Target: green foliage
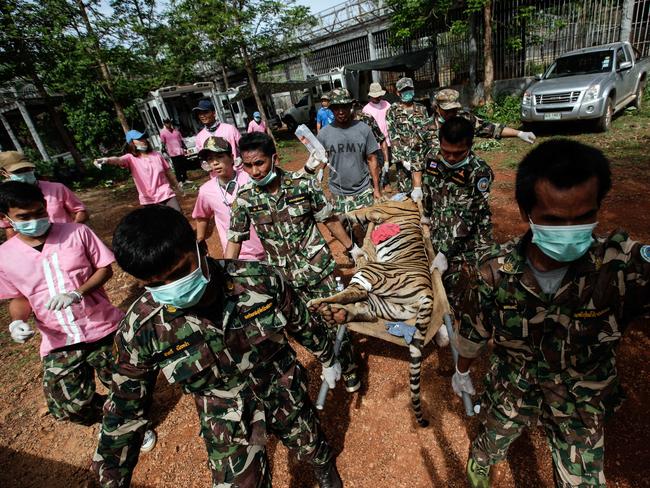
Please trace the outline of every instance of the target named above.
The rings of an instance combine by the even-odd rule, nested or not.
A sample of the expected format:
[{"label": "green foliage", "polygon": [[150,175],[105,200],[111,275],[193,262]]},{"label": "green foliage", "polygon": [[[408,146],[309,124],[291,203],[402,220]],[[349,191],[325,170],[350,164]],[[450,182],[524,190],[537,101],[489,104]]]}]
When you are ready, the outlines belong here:
[{"label": "green foliage", "polygon": [[513,95],[509,95],[507,96],[500,96],[493,102],[478,108],[476,112],[479,117],[486,118],[494,122],[497,122],[511,126],[515,126],[519,125],[520,119],[520,111],[521,97]]}]

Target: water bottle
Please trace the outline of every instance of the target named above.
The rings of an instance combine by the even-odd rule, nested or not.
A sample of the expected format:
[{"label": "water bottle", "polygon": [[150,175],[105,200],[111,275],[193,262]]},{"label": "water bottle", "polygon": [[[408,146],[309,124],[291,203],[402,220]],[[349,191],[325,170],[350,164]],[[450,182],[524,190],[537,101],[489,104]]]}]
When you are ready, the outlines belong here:
[{"label": "water bottle", "polygon": [[339,276],[335,277],[336,283],[336,290],[337,292],[341,292],[344,290],[344,286],[341,280],[341,277],[337,277]]},{"label": "water bottle", "polygon": [[306,125],[302,124],[296,128],[295,134],[298,138],[305,146],[310,154],[320,161],[325,162],[327,161],[327,154],[325,149],[315,136]]}]

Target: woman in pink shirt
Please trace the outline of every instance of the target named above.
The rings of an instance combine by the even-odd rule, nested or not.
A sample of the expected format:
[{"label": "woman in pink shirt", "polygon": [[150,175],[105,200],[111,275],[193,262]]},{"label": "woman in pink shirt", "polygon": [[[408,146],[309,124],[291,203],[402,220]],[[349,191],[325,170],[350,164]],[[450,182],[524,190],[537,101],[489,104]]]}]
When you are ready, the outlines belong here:
[{"label": "woman in pink shirt", "polygon": [[262,121],[260,112],[254,112],[253,116],[253,120],[251,120],[248,126],[247,133],[255,132],[259,132],[266,133],[266,124]]},{"label": "woman in pink shirt", "polygon": [[[226,250],[228,230],[230,226],[230,208],[237,195],[238,189],[250,180],[247,173],[241,170],[235,170],[230,145],[224,138],[210,137],[206,141],[198,156],[207,163],[205,170],[211,172],[212,178],[200,187],[199,192],[192,216],[196,221],[197,241],[204,241],[208,233],[210,219],[214,216],[214,219],[222,248],[222,252]],[[250,239],[243,243],[239,259],[261,261],[265,259],[265,251],[252,225],[250,231]]]},{"label": "woman in pink shirt", "polygon": [[145,134],[135,130],[130,130],[126,135],[126,140],[129,146],[129,152],[121,157],[113,157],[101,158],[94,161],[95,166],[101,169],[103,164],[110,164],[129,169],[132,174],[139,196],[140,205],[162,204],[173,208],[180,212],[181,208],[175,195],[183,193],[169,165],[159,152],[153,151]]}]

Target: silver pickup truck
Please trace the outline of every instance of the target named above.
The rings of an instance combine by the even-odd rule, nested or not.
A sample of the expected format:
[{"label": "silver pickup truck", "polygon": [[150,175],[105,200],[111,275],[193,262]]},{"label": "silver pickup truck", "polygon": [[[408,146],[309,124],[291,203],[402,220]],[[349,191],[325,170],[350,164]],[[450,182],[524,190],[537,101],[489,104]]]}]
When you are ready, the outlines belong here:
[{"label": "silver pickup truck", "polygon": [[613,115],[631,104],[640,107],[643,97],[643,92],[650,69],[650,58],[638,59],[637,54],[630,44],[625,41],[567,52],[559,57],[524,93],[521,105],[521,120],[525,123],[582,120],[592,120],[598,131],[608,131]]}]

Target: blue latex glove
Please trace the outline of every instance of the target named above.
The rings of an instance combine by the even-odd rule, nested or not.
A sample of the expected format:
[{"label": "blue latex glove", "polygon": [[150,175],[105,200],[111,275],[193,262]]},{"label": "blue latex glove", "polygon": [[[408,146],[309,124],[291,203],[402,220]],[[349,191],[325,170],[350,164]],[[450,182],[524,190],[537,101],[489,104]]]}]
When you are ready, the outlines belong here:
[{"label": "blue latex glove", "polygon": [[404,322],[398,321],[396,322],[388,322],[385,324],[388,332],[392,335],[399,337],[403,337],[406,343],[410,344],[416,331],[415,327],[407,324]]}]

